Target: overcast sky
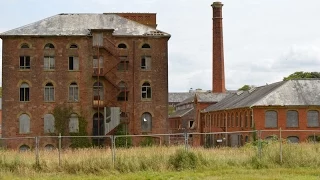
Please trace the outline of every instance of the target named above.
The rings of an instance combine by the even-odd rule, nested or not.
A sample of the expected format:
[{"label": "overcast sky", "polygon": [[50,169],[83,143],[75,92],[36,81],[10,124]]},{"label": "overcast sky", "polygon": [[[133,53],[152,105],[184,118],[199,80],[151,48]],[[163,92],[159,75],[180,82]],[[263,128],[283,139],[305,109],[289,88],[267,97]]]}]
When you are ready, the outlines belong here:
[{"label": "overcast sky", "polygon": [[[226,89],[235,90],[246,84],[258,86],[279,81],[284,77],[296,71],[320,71],[320,25],[319,21],[320,13],[320,0],[223,0],[223,15],[224,37]],[[212,89],[212,15],[211,0],[54,0],[50,1],[36,0],[0,0],[0,33],[15,28],[61,13],[92,13],[115,12],[148,12],[157,13],[157,29],[170,33],[172,37],[169,41],[169,92],[185,92],[191,88]],[[2,51],[0,51],[0,60],[2,60]],[[0,49],[2,49],[2,43],[0,39]]]}]

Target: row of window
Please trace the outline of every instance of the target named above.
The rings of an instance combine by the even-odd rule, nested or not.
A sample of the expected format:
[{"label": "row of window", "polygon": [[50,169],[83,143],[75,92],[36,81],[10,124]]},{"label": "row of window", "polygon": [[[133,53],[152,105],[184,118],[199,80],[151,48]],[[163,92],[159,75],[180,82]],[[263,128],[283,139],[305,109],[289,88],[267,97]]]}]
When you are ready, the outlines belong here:
[{"label": "row of window", "polygon": [[[44,47],[44,49],[53,49],[56,47],[51,43],[47,43]],[[20,46],[21,49],[29,49],[30,47],[31,46],[27,43],[22,43]],[[123,43],[119,43],[117,46],[118,48],[123,49],[127,49],[127,45]],[[143,49],[150,49],[151,47],[148,43],[144,43],[141,47]],[[78,49],[78,45],[74,43],[72,43],[69,47],[69,49]]]},{"label": "row of window", "polygon": [[209,114],[205,115],[205,126],[208,127],[249,127],[253,127],[252,116],[251,111],[250,114],[247,112],[241,113],[235,112],[237,113],[223,113],[211,115]]},{"label": "row of window", "polygon": [[[79,62],[79,57],[75,56],[69,56],[68,61],[68,70],[71,71],[78,71],[80,67]],[[55,68],[55,56],[44,56],[43,69],[46,70],[54,70]],[[22,70],[27,70],[31,69],[31,60],[30,56],[20,56],[19,67]],[[127,58],[127,56],[121,56],[119,57],[120,61],[117,66],[117,70],[120,71],[125,71],[129,70],[129,62]],[[151,56],[142,56],[141,59],[140,69],[143,70],[151,70]],[[100,73],[103,73],[103,69],[104,65],[102,56],[100,56],[100,60],[99,61],[97,57],[93,57],[93,67],[94,71],[97,71],[97,69],[100,69]]]},{"label": "row of window", "polygon": [[[47,102],[51,102],[55,101],[55,89],[54,85],[50,82],[51,83],[47,83],[44,87],[44,101]],[[20,102],[26,102],[30,101],[30,87],[28,83],[24,82],[20,85],[19,98]],[[71,102],[78,102],[79,100],[79,88],[77,84],[78,83],[73,82],[69,85],[69,89],[68,100]],[[104,88],[102,83],[100,82],[95,82],[93,86],[93,100],[103,100],[104,98]],[[119,90],[120,88],[120,93],[118,94],[117,99],[119,101],[128,101],[128,94],[129,92],[127,88],[127,84],[125,82],[121,81],[118,85]],[[141,87],[141,98],[144,99],[151,99],[152,95],[151,86],[149,82],[144,82]]]},{"label": "row of window", "polygon": [[[277,111],[271,110],[265,112],[265,127],[270,128],[277,128],[278,126],[278,115]],[[299,115],[298,111],[294,110],[288,110],[286,114],[286,127],[299,127]],[[307,113],[307,126],[310,127],[319,127],[319,112],[315,110],[309,110]]]},{"label": "row of window", "polygon": [[[25,134],[30,133],[30,126],[31,120],[29,115],[27,114],[21,114],[19,117],[19,133],[21,134]],[[152,115],[148,112],[146,112],[141,115],[141,131],[144,132],[151,132],[152,130]],[[44,128],[44,133],[54,133],[55,131],[55,119],[53,115],[51,114],[45,114],[43,120],[44,118],[44,125],[43,130]],[[100,132],[96,129],[100,129],[104,127],[103,124],[103,116],[104,115],[100,114],[100,118],[96,118],[98,117],[97,114],[99,113],[95,113],[93,117],[93,135],[103,135],[102,130]],[[71,133],[75,133],[79,132],[79,121],[78,116],[76,113],[72,113],[69,118],[69,132]],[[100,119],[101,121],[97,123],[97,119],[98,121]]]}]

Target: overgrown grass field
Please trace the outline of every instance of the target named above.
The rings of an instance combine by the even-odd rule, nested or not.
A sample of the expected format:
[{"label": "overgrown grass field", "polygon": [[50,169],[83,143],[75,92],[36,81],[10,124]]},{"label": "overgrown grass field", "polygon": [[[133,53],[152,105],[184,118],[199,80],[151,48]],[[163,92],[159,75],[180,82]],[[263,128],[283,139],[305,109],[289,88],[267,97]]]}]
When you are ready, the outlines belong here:
[{"label": "overgrown grass field", "polygon": [[257,146],[249,144],[243,147],[237,148],[221,147],[223,148],[190,148],[186,150],[182,147],[140,147],[116,149],[114,167],[112,161],[112,152],[110,148],[102,149],[87,149],[67,150],[61,151],[61,165],[59,165],[58,151],[40,151],[39,164],[35,164],[35,151],[21,152],[10,150],[0,150],[0,178],[3,179],[320,179],[320,144],[304,143],[298,144],[282,143],[282,163],[280,160],[280,147],[278,142],[275,143],[263,144],[261,151],[259,151]]}]

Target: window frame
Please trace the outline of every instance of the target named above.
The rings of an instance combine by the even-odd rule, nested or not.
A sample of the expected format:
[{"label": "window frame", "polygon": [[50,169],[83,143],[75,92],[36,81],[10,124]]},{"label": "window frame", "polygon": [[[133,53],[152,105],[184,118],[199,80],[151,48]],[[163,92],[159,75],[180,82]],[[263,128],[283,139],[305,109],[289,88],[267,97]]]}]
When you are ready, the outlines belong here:
[{"label": "window frame", "polygon": [[[79,131],[79,118],[78,114],[74,113],[72,113],[69,118],[69,133],[78,133]],[[75,130],[75,127],[71,126],[72,125],[76,125],[77,130],[76,128]]]},{"label": "window frame", "polygon": [[[308,110],[307,113],[307,127],[313,128],[314,127],[320,127],[319,116],[319,111],[317,110]],[[309,113],[310,112],[316,112],[317,114],[317,118],[315,119],[317,123],[317,125],[316,126],[312,125],[309,124],[311,124],[309,118],[310,118]]]},{"label": "window frame", "polygon": [[20,115],[19,118],[19,134],[29,134],[30,132],[31,127],[30,126],[30,116],[28,114],[24,113]]},{"label": "window frame", "polygon": [[[44,88],[44,102],[54,102],[55,100],[55,89],[53,83],[49,82],[48,84],[47,82]],[[50,98],[51,97],[53,98]]]},{"label": "window frame", "polygon": [[19,90],[19,101],[22,102],[29,102],[30,100],[30,87],[28,83],[24,82],[22,83],[21,84]]},{"label": "window frame", "polygon": [[68,91],[69,92],[68,95],[68,101],[71,102],[79,102],[79,87],[77,83],[75,82],[73,82],[69,84]]},{"label": "window frame", "polygon": [[[267,110],[265,113],[265,119],[264,117],[265,123],[265,128],[278,128],[278,112],[275,110]],[[276,119],[270,119],[273,120],[276,122],[272,122],[270,123],[274,123],[277,125],[275,126],[267,126],[267,113],[270,112],[274,112],[276,116]],[[270,114],[269,116],[271,116]]]},{"label": "window frame", "polygon": [[152,99],[152,89],[150,83],[146,81],[146,82],[143,83],[141,87],[141,99],[146,99],[144,100],[148,99]]},{"label": "window frame", "polygon": [[129,69],[129,61],[127,56],[120,56],[119,59],[120,61],[117,66],[117,70],[120,71],[128,71]]},{"label": "window frame", "polygon": [[[80,63],[79,58],[78,56],[69,56],[68,59],[68,70],[71,71],[79,71],[80,67]],[[72,60],[72,65],[71,63]]]},{"label": "window frame", "polygon": [[19,69],[22,70],[29,70],[31,67],[31,57],[29,56],[20,56],[19,61]]},{"label": "window frame", "polygon": [[[298,128],[299,126],[299,112],[296,110],[287,110],[286,113],[286,127],[289,128]],[[289,113],[296,113],[294,117],[295,118],[297,119],[289,119]],[[292,116],[291,114],[290,117]]]},{"label": "window frame", "polygon": [[[144,132],[152,132],[152,114],[148,112],[144,112],[141,116],[141,131]],[[150,124],[149,122],[150,120]]]},{"label": "window frame", "polygon": [[152,63],[151,65],[152,60],[151,56],[149,56],[145,55],[147,56],[142,56],[141,58],[140,65],[140,69],[144,71],[148,71],[152,69]]},{"label": "window frame", "polygon": [[44,56],[44,60],[43,69],[46,70],[54,70],[55,68],[55,56]]},{"label": "window frame", "polygon": [[[44,133],[54,133],[55,131],[55,116],[54,118],[53,114],[45,114],[44,117]],[[49,128],[46,127],[50,126],[49,127]]]}]

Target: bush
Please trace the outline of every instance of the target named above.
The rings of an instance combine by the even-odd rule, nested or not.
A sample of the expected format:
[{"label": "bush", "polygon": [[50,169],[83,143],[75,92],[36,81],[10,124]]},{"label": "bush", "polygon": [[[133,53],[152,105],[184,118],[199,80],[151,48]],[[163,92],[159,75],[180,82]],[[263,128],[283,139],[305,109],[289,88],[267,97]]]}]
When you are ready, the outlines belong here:
[{"label": "bush", "polygon": [[197,167],[198,163],[198,159],[195,153],[190,151],[182,150],[184,149],[180,149],[176,151],[175,154],[171,155],[169,158],[169,163],[174,169],[179,171],[187,169],[194,169]]}]

